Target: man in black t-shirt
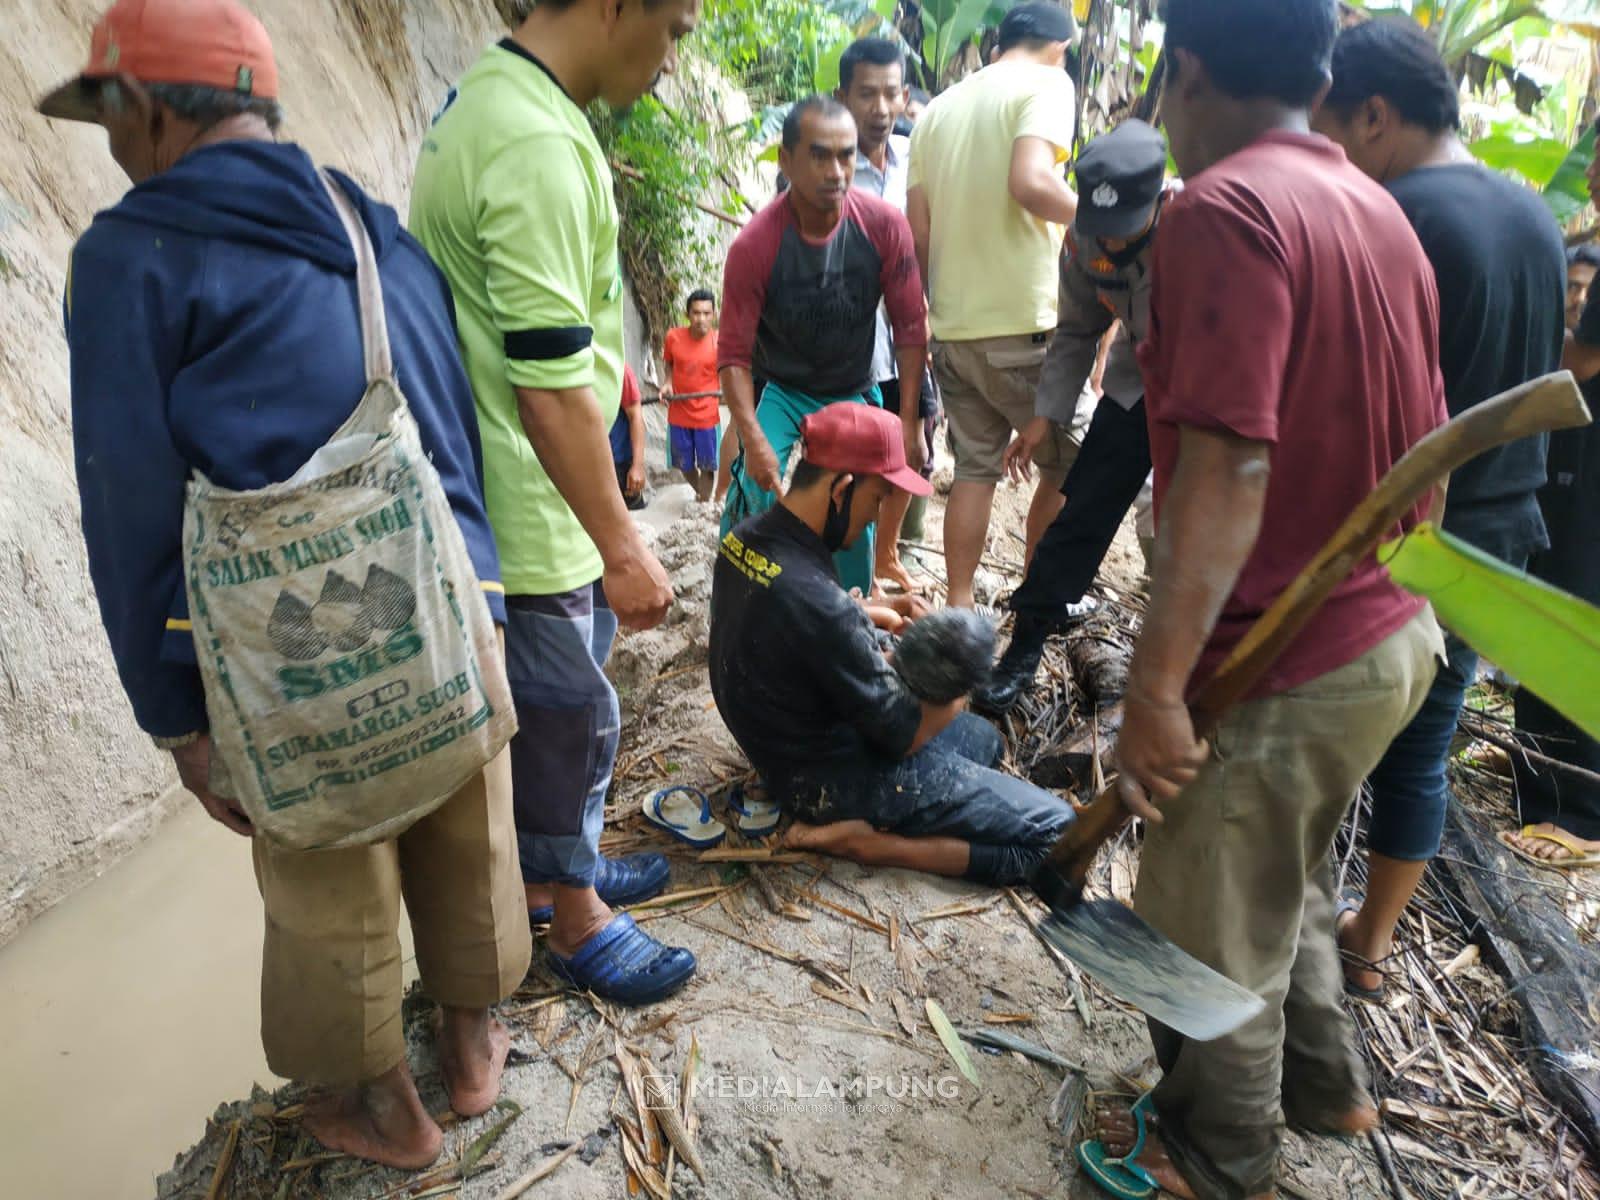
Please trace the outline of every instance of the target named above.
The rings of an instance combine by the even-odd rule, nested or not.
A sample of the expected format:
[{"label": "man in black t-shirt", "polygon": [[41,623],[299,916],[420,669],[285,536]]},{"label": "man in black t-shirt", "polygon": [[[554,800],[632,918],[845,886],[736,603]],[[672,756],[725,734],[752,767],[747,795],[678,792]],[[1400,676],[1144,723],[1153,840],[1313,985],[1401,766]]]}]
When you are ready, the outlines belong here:
[{"label": "man in black t-shirt", "polygon": [[[1566,274],[1562,236],[1549,210],[1531,191],[1480,165],[1460,140],[1458,90],[1432,39],[1410,20],[1365,21],[1343,32],[1333,53],[1333,84],[1314,125],[1343,146],[1355,165],[1385,185],[1409,218],[1435,271],[1440,299],[1440,362],[1451,415],[1560,366]],[[1447,637],[1448,656],[1422,708],[1369,777],[1374,806],[1368,830],[1369,880],[1365,899],[1341,915],[1336,929],[1346,960],[1347,987],[1356,994],[1374,998],[1383,986],[1379,965],[1391,955],[1394,926],[1439,845],[1448,799],[1446,760],[1465,692],[1476,671],[1477,657],[1464,643]],[[1443,529],[1517,568],[1549,543],[1537,495],[1546,478],[1547,436],[1519,440],[1480,456],[1451,475]]]},{"label": "man in black t-shirt", "polygon": [[[714,573],[710,637],[710,679],[717,709],[773,796],[796,821],[786,835],[785,846],[839,855],[865,864],[897,866],[994,884],[1020,882],[1042,860],[1072,817],[1071,807],[1050,793],[992,769],[1004,746],[995,727],[964,712],[965,700],[939,706],[920,701],[908,690],[880,649],[872,617],[839,583],[832,555],[860,537],[892,490],[927,496],[931,486],[907,465],[898,418],[872,406],[842,401],[806,416],[801,427],[800,456],[790,485],[775,506],[725,534]],[[893,598],[893,624],[924,611],[916,597]]]}]

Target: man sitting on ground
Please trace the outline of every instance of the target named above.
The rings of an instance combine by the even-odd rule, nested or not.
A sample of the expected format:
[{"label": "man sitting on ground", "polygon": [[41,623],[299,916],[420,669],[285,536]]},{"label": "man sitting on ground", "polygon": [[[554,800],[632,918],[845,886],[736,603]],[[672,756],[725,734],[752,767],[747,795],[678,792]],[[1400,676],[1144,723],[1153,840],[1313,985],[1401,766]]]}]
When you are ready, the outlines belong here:
[{"label": "man sitting on ground", "polygon": [[[857,155],[858,133],[849,111],[832,97],[814,96],[797,104],[785,121],[780,164],[792,185],[759,213],[731,244],[725,271],[724,315],[719,354],[724,393],[742,443],[722,521],[722,532],[772,506],[803,418],[837,400],[873,403],[879,394],[873,375],[877,308],[884,301],[892,328],[902,406],[917,408],[926,354],[926,305],[907,218],[889,203],[851,187]],[[873,574],[873,538],[869,530],[838,556],[839,573],[846,586],[870,594]],[[758,414],[752,374],[766,379]]]},{"label": "man sitting on ground", "polygon": [[[1073,815],[1069,805],[1046,791],[993,769],[1003,749],[1002,738],[990,724],[963,712],[964,700],[936,706],[913,697],[880,649],[872,620],[834,576],[831,555],[857,541],[893,490],[926,496],[931,486],[906,464],[900,421],[876,407],[844,401],[805,417],[794,478],[776,506],[725,535],[714,574],[710,639],[712,693],[722,717],[778,802],[797,820],[786,835],[786,846],[835,854],[865,864],[908,868],[990,884],[1019,883],[1042,860]],[[899,596],[890,603],[903,616],[916,616],[920,602]]]},{"label": "man sitting on ground", "polygon": [[689,324],[668,330],[664,343],[663,358],[669,372],[670,388],[661,395],[668,407],[670,465],[679,470],[694,490],[697,499],[703,503],[710,501],[718,467],[720,420],[715,297],[711,291],[699,288],[689,296],[686,308]]}]

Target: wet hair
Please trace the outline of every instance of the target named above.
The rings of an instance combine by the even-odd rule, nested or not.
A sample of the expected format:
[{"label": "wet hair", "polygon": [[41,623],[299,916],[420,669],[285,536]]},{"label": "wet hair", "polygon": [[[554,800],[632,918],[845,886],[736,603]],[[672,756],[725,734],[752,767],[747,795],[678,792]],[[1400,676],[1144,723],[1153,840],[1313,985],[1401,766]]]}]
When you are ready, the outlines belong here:
[{"label": "wet hair", "polygon": [[782,131],[782,148],[790,152],[799,144],[803,122],[807,115],[814,113],[824,120],[850,116],[849,110],[835,98],[820,94],[815,94],[796,103],[785,118]]},{"label": "wet hair", "polygon": [[1458,89],[1432,38],[1411,20],[1404,18],[1368,20],[1345,30],[1335,44],[1332,57],[1332,86],[1323,104],[1346,120],[1364,101],[1380,96],[1394,107],[1404,121],[1436,134],[1460,128],[1460,106]]},{"label": "wet hair", "polygon": [[1566,252],[1567,266],[1587,265],[1600,270],[1600,247],[1591,242],[1568,248]]},{"label": "wet hair", "polygon": [[869,37],[856,40],[846,48],[839,61],[839,88],[844,92],[849,91],[857,66],[900,66],[904,80],[905,57],[901,47],[894,42],[883,38]]},{"label": "wet hair", "polygon": [[688,297],[686,303],[686,312],[692,309],[696,303],[705,302],[712,304],[714,310],[716,306],[716,296],[710,289],[700,288],[693,291]]},{"label": "wet hair", "polygon": [[1162,14],[1166,24],[1165,47],[1168,52],[1180,49],[1193,53],[1205,66],[1216,88],[1234,99],[1270,98],[1295,107],[1309,106],[1327,81],[1338,24],[1338,0],[1164,0]]},{"label": "wet hair", "polygon": [[[241,115],[254,115],[262,118],[271,130],[277,131],[283,119],[282,109],[277,100],[254,96],[234,90],[202,85],[152,83],[142,85],[151,98],[174,112],[178,117],[196,124],[203,130],[209,129],[227,119]],[[126,102],[119,82],[111,78],[100,83],[100,101],[113,112],[122,112]]]}]

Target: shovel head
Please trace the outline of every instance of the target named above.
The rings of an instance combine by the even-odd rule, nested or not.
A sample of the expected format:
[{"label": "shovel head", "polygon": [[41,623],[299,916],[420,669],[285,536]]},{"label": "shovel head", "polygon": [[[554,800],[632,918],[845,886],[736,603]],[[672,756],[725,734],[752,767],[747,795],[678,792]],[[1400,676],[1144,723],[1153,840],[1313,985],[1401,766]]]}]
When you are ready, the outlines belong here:
[{"label": "shovel head", "polygon": [[1044,938],[1118,997],[1180,1034],[1197,1041],[1210,1041],[1233,1031],[1265,1009],[1264,1000],[1187,954],[1122,903],[1112,900],[1081,900],[1065,909],[1056,909],[1037,927]]}]

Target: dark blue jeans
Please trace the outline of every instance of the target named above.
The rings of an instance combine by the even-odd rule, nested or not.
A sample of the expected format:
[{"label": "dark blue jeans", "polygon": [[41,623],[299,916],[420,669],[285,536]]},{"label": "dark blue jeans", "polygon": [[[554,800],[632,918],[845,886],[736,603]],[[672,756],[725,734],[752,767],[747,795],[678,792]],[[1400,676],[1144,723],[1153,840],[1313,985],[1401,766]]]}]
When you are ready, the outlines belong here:
[{"label": "dark blue jeans", "polygon": [[969,843],[971,854],[966,879],[991,886],[1023,882],[1043,860],[1073,816],[1071,806],[1048,791],[993,769],[1003,750],[1003,738],[992,725],[970,714],[962,714],[919,752],[897,763],[876,759],[799,769],[767,779],[776,797],[801,820],[814,825],[862,819],[882,831],[908,837],[948,836]]},{"label": "dark blue jeans", "polygon": [[1446,634],[1447,664],[1441,666],[1419,712],[1394,740],[1368,778],[1373,800],[1367,836],[1368,851],[1396,860],[1427,861],[1439,850],[1449,794],[1446,774],[1449,749],[1466,690],[1475,675],[1479,656],[1459,639]]},{"label": "dark blue jeans", "polygon": [[[1439,849],[1448,802],[1447,760],[1465,693],[1475,675],[1479,658],[1471,648],[1446,632],[1447,663],[1440,668],[1420,712],[1396,738],[1367,780],[1374,800],[1367,838],[1368,850],[1392,859],[1415,862],[1430,860]],[[1544,530],[1536,509],[1514,499],[1447,509],[1445,529],[1487,553],[1519,569],[1526,564],[1530,550],[1543,543]]]}]

